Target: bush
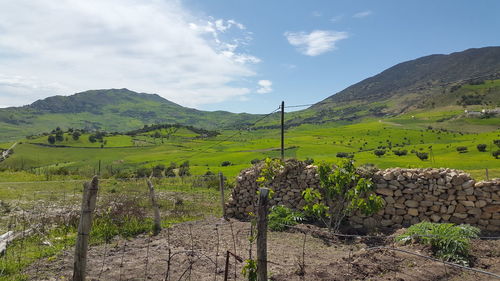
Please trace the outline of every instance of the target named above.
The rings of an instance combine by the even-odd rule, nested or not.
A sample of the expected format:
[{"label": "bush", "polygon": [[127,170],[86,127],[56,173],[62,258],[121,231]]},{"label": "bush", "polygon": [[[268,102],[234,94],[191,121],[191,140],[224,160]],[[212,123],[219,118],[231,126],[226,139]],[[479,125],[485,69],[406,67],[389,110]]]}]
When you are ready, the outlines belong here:
[{"label": "bush", "polygon": [[441,223],[422,222],[408,228],[405,233],[396,237],[396,241],[405,243],[414,242],[431,246],[434,255],[446,261],[456,262],[464,265],[468,265],[470,261],[469,259],[470,239],[473,238],[477,238],[480,231],[478,228],[467,225],[462,225],[456,226],[450,223]]},{"label": "bush", "polygon": [[254,159],[249,162],[253,165],[257,164],[261,162],[261,160],[257,158]]},{"label": "bush", "polygon": [[421,160],[423,161],[428,159],[428,153],[424,152],[416,152],[416,156]]},{"label": "bush", "polygon": [[300,212],[294,211],[282,205],[277,205],[272,207],[268,217],[268,226],[270,230],[275,231],[283,231],[289,227],[289,226],[293,226],[304,220],[304,215]]},{"label": "bush", "polygon": [[223,161],[221,164],[222,167],[230,166],[233,164],[229,161]]},{"label": "bush", "polygon": [[48,141],[50,144],[54,144],[56,142],[56,138],[52,135],[48,136]]},{"label": "bush", "polygon": [[74,139],[75,141],[78,140],[81,135],[82,134],[78,131],[74,131],[72,134],[73,141]]},{"label": "bush", "polygon": [[460,153],[464,153],[468,152],[468,151],[467,147],[463,146],[459,146],[455,149]]},{"label": "bush", "polygon": [[478,151],[483,152],[485,152],[487,147],[487,145],[485,144],[478,144],[477,147]]},{"label": "bush", "polygon": [[493,141],[494,144],[500,148],[500,139],[497,139]]},{"label": "bush", "polygon": [[349,158],[349,153],[345,152],[338,152],[336,155],[336,157],[341,158]]},{"label": "bush", "polygon": [[383,155],[387,152],[383,149],[378,149],[374,151],[374,154],[378,157],[384,156]]},{"label": "bush", "polygon": [[393,150],[393,153],[398,156],[402,156],[407,155],[407,152],[409,151],[405,150]]},{"label": "bush", "polygon": [[144,177],[148,177],[150,176],[152,171],[151,170],[151,169],[145,167],[141,167],[136,170],[136,177],[140,178]]},{"label": "bush", "polygon": [[499,159],[500,155],[500,150],[496,150],[498,151],[493,151],[492,154],[493,157],[495,157],[495,159]]}]

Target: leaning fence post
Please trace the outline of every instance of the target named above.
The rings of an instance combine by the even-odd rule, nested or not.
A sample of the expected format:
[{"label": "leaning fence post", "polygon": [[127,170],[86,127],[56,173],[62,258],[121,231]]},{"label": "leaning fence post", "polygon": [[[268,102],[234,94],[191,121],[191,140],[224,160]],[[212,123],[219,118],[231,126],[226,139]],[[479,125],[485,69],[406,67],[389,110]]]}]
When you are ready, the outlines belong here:
[{"label": "leaning fence post", "polygon": [[157,235],[161,230],[161,224],[160,213],[159,208],[157,204],[154,189],[154,187],[150,179],[148,177],[147,182],[149,189],[149,193],[150,199],[154,212],[154,224],[153,231],[154,235]]},{"label": "leaning fence post", "polygon": [[268,281],[267,274],[267,227],[268,223],[267,219],[268,215],[268,199],[269,189],[265,188],[260,188],[259,201],[257,213],[258,217],[257,226],[257,281]]},{"label": "leaning fence post", "polygon": [[225,219],[227,218],[226,214],[225,205],[224,186],[224,177],[222,172],[219,172],[219,184],[220,188],[221,202],[223,217]]},{"label": "leaning fence post", "polygon": [[85,182],[82,203],[80,220],[78,230],[78,234],[75,247],[74,265],[73,272],[73,281],[84,281],[85,279],[89,235],[91,230],[92,220],[92,214],[95,208],[98,189],[98,177],[94,176],[91,182]]}]

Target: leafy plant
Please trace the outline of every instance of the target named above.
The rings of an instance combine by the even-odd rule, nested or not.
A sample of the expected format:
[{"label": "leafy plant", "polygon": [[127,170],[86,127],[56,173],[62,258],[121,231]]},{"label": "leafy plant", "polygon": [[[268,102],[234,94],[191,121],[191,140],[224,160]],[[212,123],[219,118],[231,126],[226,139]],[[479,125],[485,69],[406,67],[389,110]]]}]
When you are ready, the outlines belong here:
[{"label": "leafy plant", "polygon": [[460,153],[464,153],[468,152],[468,151],[467,147],[463,146],[459,146],[455,149]]},{"label": "leafy plant", "polygon": [[407,150],[404,149],[400,150],[395,149],[394,151],[393,149],[393,153],[398,156],[402,156],[407,155]]},{"label": "leafy plant", "polygon": [[378,150],[374,150],[374,154],[378,157],[384,156],[383,155],[387,152],[383,149],[376,149]]},{"label": "leafy plant", "polygon": [[382,207],[383,203],[382,198],[373,193],[374,186],[370,179],[363,178],[356,173],[356,169],[353,161],[345,160],[340,163],[335,169],[331,166],[324,163],[320,164],[318,168],[320,183],[320,189],[307,188],[303,193],[304,198],[308,204],[303,208],[307,213],[322,220],[326,224],[330,231],[338,231],[341,223],[345,216],[350,214],[357,210],[367,215],[375,213]]},{"label": "leafy plant", "polygon": [[434,255],[446,261],[456,262],[465,265],[469,265],[470,259],[469,261],[470,239],[473,238],[477,238],[480,231],[478,228],[466,224],[456,226],[450,223],[440,223],[422,222],[408,228],[405,233],[396,237],[396,241],[404,243],[409,243],[414,242],[431,246]]},{"label": "leafy plant", "polygon": [[298,224],[299,222],[304,220],[304,215],[300,212],[294,211],[282,205],[278,205],[272,207],[270,212],[268,216],[268,227],[273,231],[284,231],[288,226],[292,226]]},{"label": "leafy plant", "polygon": [[284,163],[279,159],[274,159],[266,158],[264,162],[264,166],[261,169],[260,174],[256,181],[259,185],[261,187],[269,186],[276,176],[277,175],[281,173],[284,169]]},{"label": "leafy plant", "polygon": [[256,260],[252,259],[247,259],[246,261],[245,259],[245,264],[242,269],[242,273],[244,277],[248,278],[248,281],[257,281],[257,264]]}]

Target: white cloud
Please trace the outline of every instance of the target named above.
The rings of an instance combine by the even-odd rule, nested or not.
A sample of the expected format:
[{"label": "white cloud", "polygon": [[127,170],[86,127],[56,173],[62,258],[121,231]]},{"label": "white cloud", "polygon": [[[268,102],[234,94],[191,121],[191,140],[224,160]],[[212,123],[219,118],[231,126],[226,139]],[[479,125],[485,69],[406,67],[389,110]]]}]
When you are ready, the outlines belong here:
[{"label": "white cloud", "polygon": [[313,11],[311,15],[314,17],[321,17],[322,15],[322,13],[318,11]]},{"label": "white cloud", "polygon": [[371,15],[372,13],[372,11],[368,10],[360,12],[359,12],[353,15],[354,18],[363,18]]},{"label": "white cloud", "polygon": [[2,1],[0,28],[0,104],[9,105],[29,104],[36,99],[58,94],[69,94],[90,89],[113,88],[126,88],[142,92],[157,93],[172,101],[189,106],[220,102],[250,94],[251,90],[245,86],[238,87],[233,85],[255,75],[252,65],[261,61],[258,57],[240,51],[251,39],[251,35],[242,24],[233,20],[196,18],[175,0],[110,0],[106,1],[94,0],[79,1],[67,0],[56,1],[46,0]]},{"label": "white cloud", "polygon": [[323,30],[315,30],[308,34],[304,32],[287,32],[284,34],[290,44],[297,47],[300,52],[305,55],[312,56],[316,56],[335,49],[338,41],[348,38],[348,34],[346,32],[342,32]]},{"label": "white cloud", "polygon": [[259,80],[258,82],[259,88],[257,89],[257,93],[262,94],[264,94],[272,92],[272,82],[269,80]]}]

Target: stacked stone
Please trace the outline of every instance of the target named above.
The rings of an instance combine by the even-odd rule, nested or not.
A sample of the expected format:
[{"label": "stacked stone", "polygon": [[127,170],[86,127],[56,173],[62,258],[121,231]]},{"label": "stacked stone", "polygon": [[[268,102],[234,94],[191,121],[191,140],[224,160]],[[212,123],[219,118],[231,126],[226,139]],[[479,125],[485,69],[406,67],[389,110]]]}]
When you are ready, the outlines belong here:
[{"label": "stacked stone", "polygon": [[[294,209],[302,209],[306,203],[302,196],[302,192],[309,187],[318,187],[319,181],[316,172],[316,167],[312,165],[307,165],[301,161],[291,160],[287,160],[285,164],[285,168],[283,172],[275,177],[274,181],[268,186],[275,192],[272,198],[269,202],[270,206],[281,205]],[[247,218],[250,212],[255,213],[257,201],[257,191],[259,187],[256,182],[263,164],[259,164],[241,172],[236,181],[236,186],[226,207],[227,215],[239,218]]]},{"label": "stacked stone", "polygon": [[[466,223],[491,231],[500,231],[500,179],[489,181],[476,182],[467,174],[461,171],[450,169],[408,169],[394,168],[376,172],[372,179],[376,186],[375,192],[383,198],[384,206],[378,213],[368,216],[357,213],[349,218],[352,227],[371,229],[378,227],[386,227],[397,228],[414,224],[422,221],[441,222],[449,222],[457,224]],[[271,188],[276,192],[270,201],[270,205],[283,205],[295,209],[301,209],[306,204],[301,194],[306,188],[320,186],[315,166],[307,166],[302,162],[291,160],[286,163],[286,169],[271,182]],[[246,218],[250,212],[255,212],[258,186],[256,182],[263,165],[257,165],[241,172],[237,179],[237,183],[227,207],[227,215],[239,218]]]},{"label": "stacked stone", "polygon": [[476,182],[467,174],[457,170],[447,169],[405,169],[395,168],[377,172],[372,179],[376,184],[376,193],[382,196],[386,206],[377,213],[368,218],[358,213],[350,219],[358,227],[363,226],[369,228],[376,226],[395,227],[408,226],[423,221],[461,223],[476,225],[484,229],[495,231],[500,231],[500,180],[485,182]]}]

